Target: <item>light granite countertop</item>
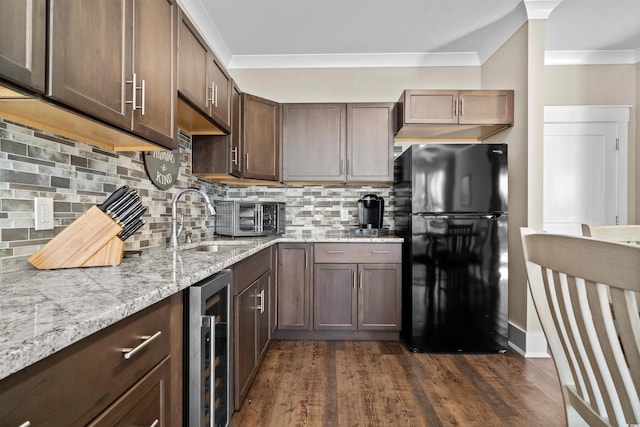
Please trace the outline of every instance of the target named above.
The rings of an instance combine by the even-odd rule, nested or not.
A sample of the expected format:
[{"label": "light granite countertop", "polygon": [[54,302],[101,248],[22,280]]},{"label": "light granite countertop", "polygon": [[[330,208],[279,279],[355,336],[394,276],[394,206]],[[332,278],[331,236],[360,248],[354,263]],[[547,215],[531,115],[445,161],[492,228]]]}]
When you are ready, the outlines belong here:
[{"label": "light granite countertop", "polygon": [[[254,238],[238,238],[244,241],[252,241],[249,245],[223,247],[217,252],[190,250],[204,242],[187,245],[183,250],[173,251],[163,247],[150,248],[142,251],[140,256],[126,257],[119,266],[45,270],[33,269],[0,275],[0,380],[102,329],[206,278],[273,244],[284,242],[312,243],[317,242],[402,242],[401,238],[392,236],[372,237],[353,237],[344,232],[330,232],[322,234],[289,235]],[[230,239],[216,236],[216,240],[226,240]]]}]

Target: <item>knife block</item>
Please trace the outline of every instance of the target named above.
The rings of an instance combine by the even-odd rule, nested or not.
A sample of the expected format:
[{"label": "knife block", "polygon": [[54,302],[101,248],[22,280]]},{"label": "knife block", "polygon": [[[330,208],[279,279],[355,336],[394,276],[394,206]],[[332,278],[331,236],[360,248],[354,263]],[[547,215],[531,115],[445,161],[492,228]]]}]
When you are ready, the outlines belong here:
[{"label": "knife block", "polygon": [[92,206],[59,234],[41,248],[27,260],[38,269],[49,269],[117,265],[121,263],[124,251],[124,242],[116,236],[124,229],[96,206]]}]

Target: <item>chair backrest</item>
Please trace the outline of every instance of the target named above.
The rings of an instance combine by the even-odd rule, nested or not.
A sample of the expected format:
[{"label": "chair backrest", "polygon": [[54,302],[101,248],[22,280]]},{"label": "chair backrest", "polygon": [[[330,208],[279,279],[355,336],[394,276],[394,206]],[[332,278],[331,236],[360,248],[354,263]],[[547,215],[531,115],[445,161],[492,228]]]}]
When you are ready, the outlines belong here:
[{"label": "chair backrest", "polygon": [[522,239],[531,293],[558,372],[569,425],[624,425],[640,423],[640,318],[637,301],[640,296],[640,246],[580,237],[533,233],[531,229],[522,229]]},{"label": "chair backrest", "polygon": [[590,237],[602,240],[607,240],[621,242],[625,242],[640,243],[640,225],[609,225],[595,226],[586,224],[582,224],[582,232],[583,236]]}]

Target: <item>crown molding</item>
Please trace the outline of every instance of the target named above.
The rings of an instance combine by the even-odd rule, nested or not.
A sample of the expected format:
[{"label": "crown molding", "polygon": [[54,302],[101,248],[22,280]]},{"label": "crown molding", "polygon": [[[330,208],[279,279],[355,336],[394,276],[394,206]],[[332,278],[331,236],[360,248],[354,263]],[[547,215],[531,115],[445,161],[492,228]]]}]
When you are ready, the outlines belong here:
[{"label": "crown molding", "polygon": [[528,19],[535,20],[546,20],[554,9],[564,0],[524,0],[524,4],[526,8]]},{"label": "crown molding", "polygon": [[276,68],[356,68],[379,67],[414,67],[461,66],[481,66],[477,52],[459,52],[457,53],[385,53],[363,54],[314,54],[292,55],[233,55],[227,65],[229,69],[253,69]]},{"label": "crown molding", "polygon": [[545,51],[545,65],[606,65],[635,64],[640,62],[640,48],[633,50],[621,50],[599,51]]},{"label": "crown molding", "polygon": [[217,58],[226,66],[232,57],[230,49],[214,23],[211,17],[202,3],[202,0],[178,0],[178,3],[184,13],[202,36],[207,43],[209,48],[213,50]]}]

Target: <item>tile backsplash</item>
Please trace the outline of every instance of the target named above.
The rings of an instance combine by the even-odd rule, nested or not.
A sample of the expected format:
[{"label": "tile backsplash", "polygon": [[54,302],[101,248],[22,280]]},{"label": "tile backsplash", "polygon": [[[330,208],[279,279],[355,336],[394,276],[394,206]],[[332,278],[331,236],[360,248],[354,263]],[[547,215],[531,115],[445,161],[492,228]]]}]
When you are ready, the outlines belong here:
[{"label": "tile backsplash", "polygon": [[[137,250],[166,244],[170,233],[171,201],[177,189],[192,186],[198,187],[215,199],[268,200],[284,201],[287,205],[287,232],[307,232],[323,230],[344,230],[357,226],[357,201],[363,194],[374,193],[385,198],[385,226],[393,227],[393,196],[391,186],[365,186],[321,185],[299,186],[280,185],[266,186],[240,186],[212,183],[191,175],[191,136],[180,131],[179,140],[181,162],[180,173],[175,186],[166,191],[156,188],[147,177],[141,152],[114,152],[0,119],[0,273],[33,268],[27,261],[28,257],[90,207],[103,201],[112,191],[125,184],[137,190],[147,211],[144,216],[147,224],[126,241],[125,250]],[[185,231],[193,233],[194,241],[212,236],[216,219],[207,216],[197,194],[184,194],[184,200],[197,202],[192,204],[181,201],[177,207],[185,216]],[[34,197],[49,197],[54,199],[54,230],[38,231],[34,229]]]}]

